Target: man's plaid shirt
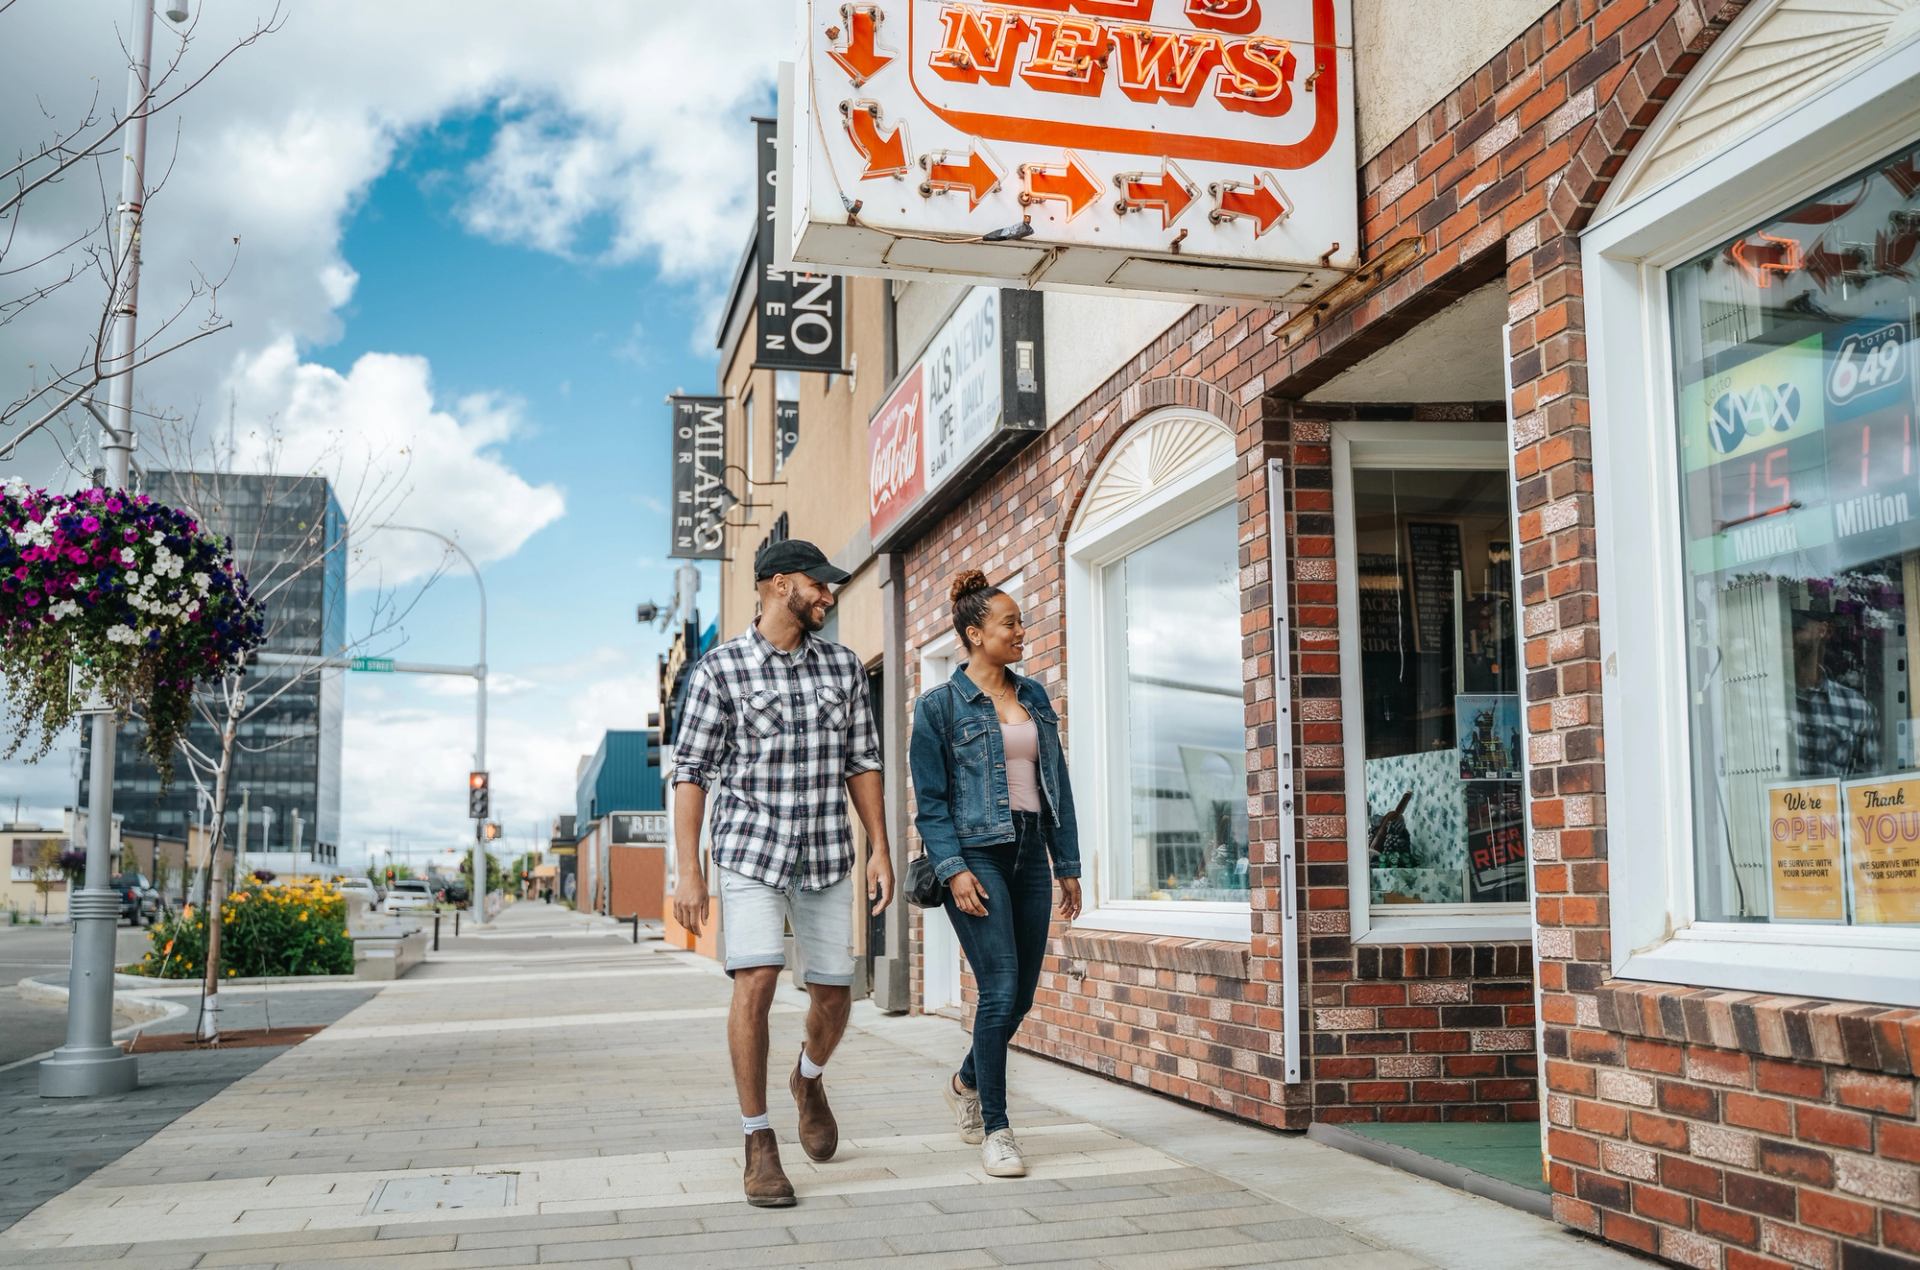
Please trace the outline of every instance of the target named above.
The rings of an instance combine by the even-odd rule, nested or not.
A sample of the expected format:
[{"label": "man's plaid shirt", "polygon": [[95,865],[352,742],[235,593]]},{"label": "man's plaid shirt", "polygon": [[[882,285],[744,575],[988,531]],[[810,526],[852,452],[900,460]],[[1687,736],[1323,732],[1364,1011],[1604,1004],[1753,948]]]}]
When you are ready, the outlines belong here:
[{"label": "man's plaid shirt", "polygon": [[1877,715],[1867,697],[1847,684],[1825,677],[1815,686],[1797,689],[1794,724],[1800,776],[1858,777],[1877,774],[1879,766],[1879,728]]},{"label": "man's plaid shirt", "polygon": [[721,867],[784,890],[797,879],[802,890],[820,890],[836,884],[852,870],[853,853],[844,782],[859,773],[882,770],[878,731],[870,709],[865,667],[851,650],[808,634],[794,653],[781,652],[755,628],[714,648],[690,672],[674,745],[674,782],[697,784],[711,794],[718,783],[712,818],[713,861]]}]

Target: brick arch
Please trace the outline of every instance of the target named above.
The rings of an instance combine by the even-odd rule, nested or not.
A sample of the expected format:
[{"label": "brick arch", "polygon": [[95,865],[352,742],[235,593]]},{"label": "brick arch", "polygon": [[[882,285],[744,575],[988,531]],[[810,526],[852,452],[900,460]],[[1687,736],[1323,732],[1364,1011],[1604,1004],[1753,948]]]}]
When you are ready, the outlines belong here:
[{"label": "brick arch", "polygon": [[[1625,64],[1625,71],[1585,129],[1549,201],[1547,207],[1560,231],[1574,234],[1584,227],[1636,145],[1706,51],[1753,0],[1683,0],[1668,13],[1650,39]],[[1624,32],[1614,32],[1610,38],[1621,39]]]},{"label": "brick arch", "polygon": [[[1138,381],[1125,389],[1097,424],[1055,528],[1056,544],[1063,547],[1078,517],[1081,506],[1110,455],[1140,421],[1157,411],[1171,406],[1190,409],[1214,416],[1233,434],[1237,448],[1249,415],[1228,392],[1210,381],[1189,375],[1169,374]],[[1251,416],[1258,417],[1257,402]]]}]

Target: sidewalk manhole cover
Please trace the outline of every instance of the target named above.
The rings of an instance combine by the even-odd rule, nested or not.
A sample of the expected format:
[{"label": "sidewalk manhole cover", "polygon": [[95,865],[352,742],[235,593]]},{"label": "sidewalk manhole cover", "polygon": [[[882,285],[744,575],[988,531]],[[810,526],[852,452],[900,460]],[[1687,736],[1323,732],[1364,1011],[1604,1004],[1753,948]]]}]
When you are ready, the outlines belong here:
[{"label": "sidewalk manhole cover", "polygon": [[496,1175],[444,1175],[388,1179],[377,1188],[365,1212],[371,1214],[428,1212],[441,1209],[502,1208],[511,1206],[515,1198],[516,1176],[508,1174]]}]

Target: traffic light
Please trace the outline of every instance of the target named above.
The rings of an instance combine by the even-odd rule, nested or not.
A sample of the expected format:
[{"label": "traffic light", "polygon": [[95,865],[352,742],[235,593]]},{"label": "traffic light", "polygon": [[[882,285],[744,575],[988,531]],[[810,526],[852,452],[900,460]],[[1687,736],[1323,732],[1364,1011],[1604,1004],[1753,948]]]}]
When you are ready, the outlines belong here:
[{"label": "traffic light", "polygon": [[484,826],[483,836],[485,840],[490,841],[499,839],[501,835],[501,829],[499,823],[489,821]]},{"label": "traffic light", "polygon": [[472,771],[469,780],[469,815],[471,819],[486,821],[490,813],[489,784],[489,774],[484,771]]},{"label": "traffic light", "polygon": [[386,868],[386,880],[390,887],[396,880],[396,870],[392,867]]}]

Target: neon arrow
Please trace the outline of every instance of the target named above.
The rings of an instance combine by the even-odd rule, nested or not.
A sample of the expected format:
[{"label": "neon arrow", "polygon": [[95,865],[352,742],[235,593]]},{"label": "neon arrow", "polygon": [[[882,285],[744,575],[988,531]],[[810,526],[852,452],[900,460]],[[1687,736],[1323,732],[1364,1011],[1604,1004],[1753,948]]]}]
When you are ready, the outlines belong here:
[{"label": "neon arrow", "polygon": [[1077,156],[1069,150],[1067,165],[1021,164],[1018,171],[1025,178],[1026,188],[1019,197],[1023,206],[1042,200],[1058,200],[1067,203],[1067,219],[1074,218],[1097,198],[1101,188],[1097,179]]},{"label": "neon arrow", "polygon": [[1208,218],[1216,225],[1235,218],[1248,218],[1254,221],[1256,238],[1263,235],[1291,212],[1270,175],[1262,172],[1253,182],[1221,182],[1209,185],[1209,190],[1216,194],[1216,204]]},{"label": "neon arrow", "polygon": [[1123,173],[1114,178],[1121,191],[1120,211],[1141,211],[1151,207],[1159,207],[1163,218],[1163,228],[1170,227],[1194,200],[1195,188],[1175,165],[1168,161],[1158,175],[1145,172]]},{"label": "neon arrow", "polygon": [[1742,239],[1734,243],[1727,253],[1733,262],[1761,289],[1769,289],[1773,281],[1772,274],[1790,274],[1803,267],[1803,254],[1801,245],[1796,239],[1757,232],[1752,239]]},{"label": "neon arrow", "polygon": [[981,200],[1000,185],[1000,175],[978,150],[970,151],[965,163],[939,162],[934,155],[947,155],[954,152],[941,151],[920,160],[928,175],[922,186],[922,195],[930,195],[933,190],[964,191],[968,194],[968,211],[975,209]]},{"label": "neon arrow", "polygon": [[842,103],[842,113],[846,115],[850,139],[868,163],[861,180],[905,174],[908,167],[905,125],[896,126],[890,134],[882,135],[879,123],[879,104],[870,100]]},{"label": "neon arrow", "polygon": [[873,5],[853,5],[848,15],[848,39],[846,49],[830,48],[827,54],[847,73],[854,87],[863,85],[894,59],[891,55],[881,53],[876,46],[877,29],[882,17]]}]

